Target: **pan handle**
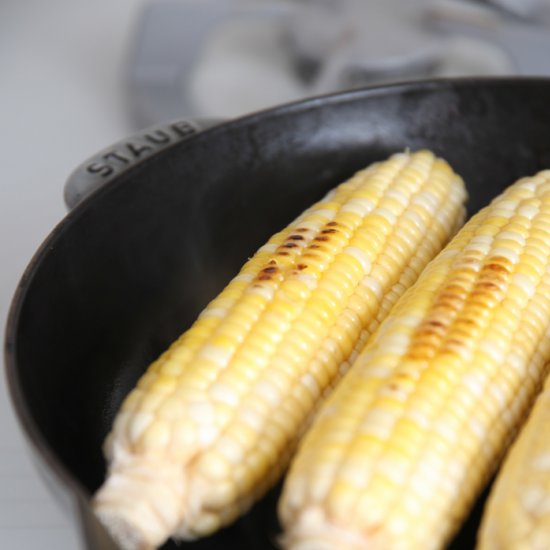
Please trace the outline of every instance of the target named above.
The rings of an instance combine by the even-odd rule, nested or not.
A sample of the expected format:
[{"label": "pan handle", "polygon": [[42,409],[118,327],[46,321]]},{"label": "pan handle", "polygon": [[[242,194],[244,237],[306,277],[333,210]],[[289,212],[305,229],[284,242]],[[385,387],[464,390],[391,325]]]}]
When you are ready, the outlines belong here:
[{"label": "pan handle", "polygon": [[147,128],[104,149],[88,159],[75,169],[68,178],[64,188],[64,201],[70,211],[97,189],[129,169],[134,167],[153,154],[162,150],[199,132],[221,123],[222,119],[188,119],[182,118],[171,122]]}]

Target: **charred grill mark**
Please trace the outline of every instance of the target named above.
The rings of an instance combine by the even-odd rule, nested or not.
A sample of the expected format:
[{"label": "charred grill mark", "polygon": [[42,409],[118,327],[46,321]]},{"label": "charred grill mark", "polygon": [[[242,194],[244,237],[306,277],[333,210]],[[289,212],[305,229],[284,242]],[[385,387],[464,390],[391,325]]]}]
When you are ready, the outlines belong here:
[{"label": "charred grill mark", "polygon": [[489,292],[491,292],[502,289],[501,288],[501,286],[492,281],[481,281],[478,283],[478,287]]},{"label": "charred grill mark", "polygon": [[[409,345],[408,356],[415,359],[429,359],[438,353],[460,353],[471,347],[477,335],[494,308],[500,303],[512,270],[509,259],[501,256],[488,257],[472,282],[461,276],[468,267],[461,269],[454,275],[449,283],[439,291],[430,310],[417,329]],[[463,258],[460,263],[470,263],[467,258]]]},{"label": "charred grill mark", "polygon": [[304,240],[304,237],[301,235],[291,235],[287,239],[297,241]]},{"label": "charred grill mark", "polygon": [[283,248],[290,248],[288,249],[296,248],[298,245],[296,243],[292,242],[289,242],[282,245]]},{"label": "charred grill mark", "polygon": [[509,270],[504,266],[503,265],[494,263],[495,264],[490,264],[486,267],[494,272],[504,273],[505,274],[509,274]]},{"label": "charred grill mark", "polygon": [[449,296],[443,296],[440,301],[441,310],[454,311],[459,309],[463,303],[463,299],[457,297],[453,298]]},{"label": "charred grill mark", "polygon": [[443,329],[445,328],[445,324],[442,322],[436,319],[431,319],[426,322],[426,325],[435,329]]},{"label": "charred grill mark", "polygon": [[464,343],[463,339],[457,338],[448,338],[445,343],[448,348],[460,348],[464,347]]},{"label": "charred grill mark", "polygon": [[445,331],[445,327],[439,328],[435,328],[431,326],[428,326],[423,329],[422,334],[422,335],[426,341],[427,337],[432,337],[437,339],[438,338],[444,335]]},{"label": "charred grill mark", "polygon": [[421,343],[421,345],[425,345],[433,347],[437,346],[441,342],[443,334],[428,330],[422,330],[417,336],[417,342]]},{"label": "charred grill mark", "polygon": [[511,271],[509,266],[510,262],[507,258],[499,256],[491,258],[491,262],[489,262],[484,266],[484,270],[490,271],[498,273],[505,275],[509,275]]}]

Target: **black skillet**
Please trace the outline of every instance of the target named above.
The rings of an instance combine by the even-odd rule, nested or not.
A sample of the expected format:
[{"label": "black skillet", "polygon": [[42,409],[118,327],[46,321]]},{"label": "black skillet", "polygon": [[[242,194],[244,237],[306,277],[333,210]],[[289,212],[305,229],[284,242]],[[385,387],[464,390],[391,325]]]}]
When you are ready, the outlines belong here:
[{"label": "black skillet", "polygon": [[[86,167],[90,176],[112,180],[73,210],[50,235],[32,261],[21,282],[13,302],[6,335],[6,366],[12,397],[38,466],[49,484],[77,515],[86,549],[114,548],[91,514],[87,500],[105,476],[101,446],[119,404],[144,369],[191,321],[260,244],[336,183],[363,166],[399,150],[427,147],[446,158],[466,180],[470,195],[469,210],[473,213],[516,178],[550,166],[550,79],[471,79],[423,82],[369,89],[312,99],[228,122],[177,142],[166,131],[128,142],[116,150],[104,153]],[[278,531],[274,512],[277,493],[276,488],[243,519],[207,540],[177,546],[170,541],[164,548],[265,550],[273,547]],[[479,505],[451,547],[471,548],[478,519]],[[165,141],[172,144],[152,150]]]}]

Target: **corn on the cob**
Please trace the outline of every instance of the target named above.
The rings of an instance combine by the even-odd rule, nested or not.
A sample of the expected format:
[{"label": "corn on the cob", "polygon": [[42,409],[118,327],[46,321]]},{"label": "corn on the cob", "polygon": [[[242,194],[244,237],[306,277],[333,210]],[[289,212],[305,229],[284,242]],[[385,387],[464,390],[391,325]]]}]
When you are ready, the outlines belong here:
[{"label": "corn on the cob", "polygon": [[274,483],[287,464],[296,441],[323,394],[349,365],[350,358],[432,257],[439,251],[463,219],[465,191],[462,181],[444,161],[427,151],[398,154],[359,173],[338,187],[263,246],[218,297],[210,303],[192,327],[151,366],[124,403],[104,448],[110,464],[107,481],[94,498],[96,512],[123,548],[149,548],[163,542],[169,535],[188,539],[213,532],[242,513]]},{"label": "corn on the cob", "polygon": [[[478,538],[478,549],[483,550],[550,550],[550,376],[545,383],[543,391],[538,397],[530,414],[517,439],[513,444],[498,474],[486,505]],[[550,342],[550,332],[544,337]]]},{"label": "corn on the cob", "polygon": [[322,407],[312,427],[302,441],[288,474],[278,508],[284,529],[283,545],[291,550],[427,550],[441,548],[456,531],[472,503],[492,473],[540,385],[550,351],[550,171],[519,181],[472,218],[404,295],[358,357],[346,376]]}]

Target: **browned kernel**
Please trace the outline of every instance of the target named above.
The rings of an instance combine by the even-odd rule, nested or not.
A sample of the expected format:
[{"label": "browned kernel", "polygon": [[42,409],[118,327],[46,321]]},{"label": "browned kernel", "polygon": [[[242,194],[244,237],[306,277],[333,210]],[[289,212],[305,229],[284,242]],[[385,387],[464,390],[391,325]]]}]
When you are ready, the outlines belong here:
[{"label": "browned kernel", "polygon": [[329,240],[330,239],[326,236],[321,235],[314,238],[315,241],[319,241],[324,242]]},{"label": "browned kernel", "polygon": [[450,311],[454,311],[458,310],[460,306],[463,302],[463,298],[449,293],[443,293],[438,300],[437,305],[437,309],[439,309],[446,312]]},{"label": "browned kernel", "polygon": [[262,272],[267,273],[274,273],[278,271],[278,268],[276,267],[267,267],[263,269]]},{"label": "browned kernel", "polygon": [[436,328],[445,328],[446,325],[442,322],[436,319],[429,319],[431,320],[427,320],[425,324],[428,326],[430,326]]},{"label": "browned kernel", "polygon": [[500,286],[491,281],[481,281],[476,285],[482,289],[486,289],[490,291],[492,290],[494,291],[499,290],[502,288]]},{"label": "browned kernel", "polygon": [[461,340],[457,338],[451,338],[445,342],[447,349],[465,348],[465,344],[464,340]]},{"label": "browned kernel", "polygon": [[298,240],[302,240],[305,238],[301,235],[292,235],[288,237],[291,240],[295,240],[300,241]]},{"label": "browned kernel", "polygon": [[335,233],[338,231],[335,229],[325,229],[320,232],[323,234],[328,234]]},{"label": "browned kernel", "polygon": [[[410,344],[408,356],[417,359],[427,359],[431,357],[441,350],[442,339],[445,338],[449,325],[455,318],[463,306],[468,292],[465,288],[455,282],[452,282],[440,291],[428,316],[424,322],[419,326]],[[489,290],[476,287],[470,296],[477,294],[486,294]],[[451,338],[450,348],[456,347],[457,343]],[[448,345],[443,347],[448,349]],[[486,301],[485,295],[483,300]]]},{"label": "browned kernel", "polygon": [[283,248],[293,248],[297,247],[297,244],[293,243],[294,242],[290,242],[285,244],[281,246],[283,246]]},{"label": "browned kernel", "polygon": [[296,231],[297,232],[303,233],[308,231],[308,228],[300,227],[302,228],[297,228]]},{"label": "browned kernel", "polygon": [[479,282],[492,282],[500,288],[504,288],[503,287],[506,283],[508,279],[509,275],[508,273],[504,274],[504,272],[498,272],[491,271],[487,272],[482,272]]},{"label": "browned kernel", "polygon": [[300,264],[297,264],[297,268],[298,270],[302,270],[307,268],[307,265],[302,263],[298,263]]},{"label": "browned kernel", "polygon": [[441,336],[445,335],[445,329],[438,329],[433,327],[427,326],[422,326],[419,331],[417,338],[423,339],[421,341],[433,340],[434,342],[438,342]]},{"label": "browned kernel", "polygon": [[502,257],[493,257],[491,263],[486,264],[485,268],[489,270],[508,273],[511,271],[508,266],[509,262],[506,258]]},{"label": "browned kernel", "polygon": [[330,222],[326,224],[328,227],[332,227],[340,225],[338,224],[340,223],[333,221]]},{"label": "browned kernel", "polygon": [[417,334],[416,339],[415,345],[429,346],[434,348],[440,344],[441,340],[441,335],[429,329],[428,330],[424,329],[420,329],[419,333]]},{"label": "browned kernel", "polygon": [[464,317],[462,317],[456,321],[456,326],[465,325],[469,327],[473,327],[477,325],[478,323],[476,318]]},{"label": "browned kernel", "polygon": [[444,288],[440,295],[442,297],[453,297],[462,299],[467,296],[468,290],[464,286],[458,285],[451,285],[445,288]]}]

